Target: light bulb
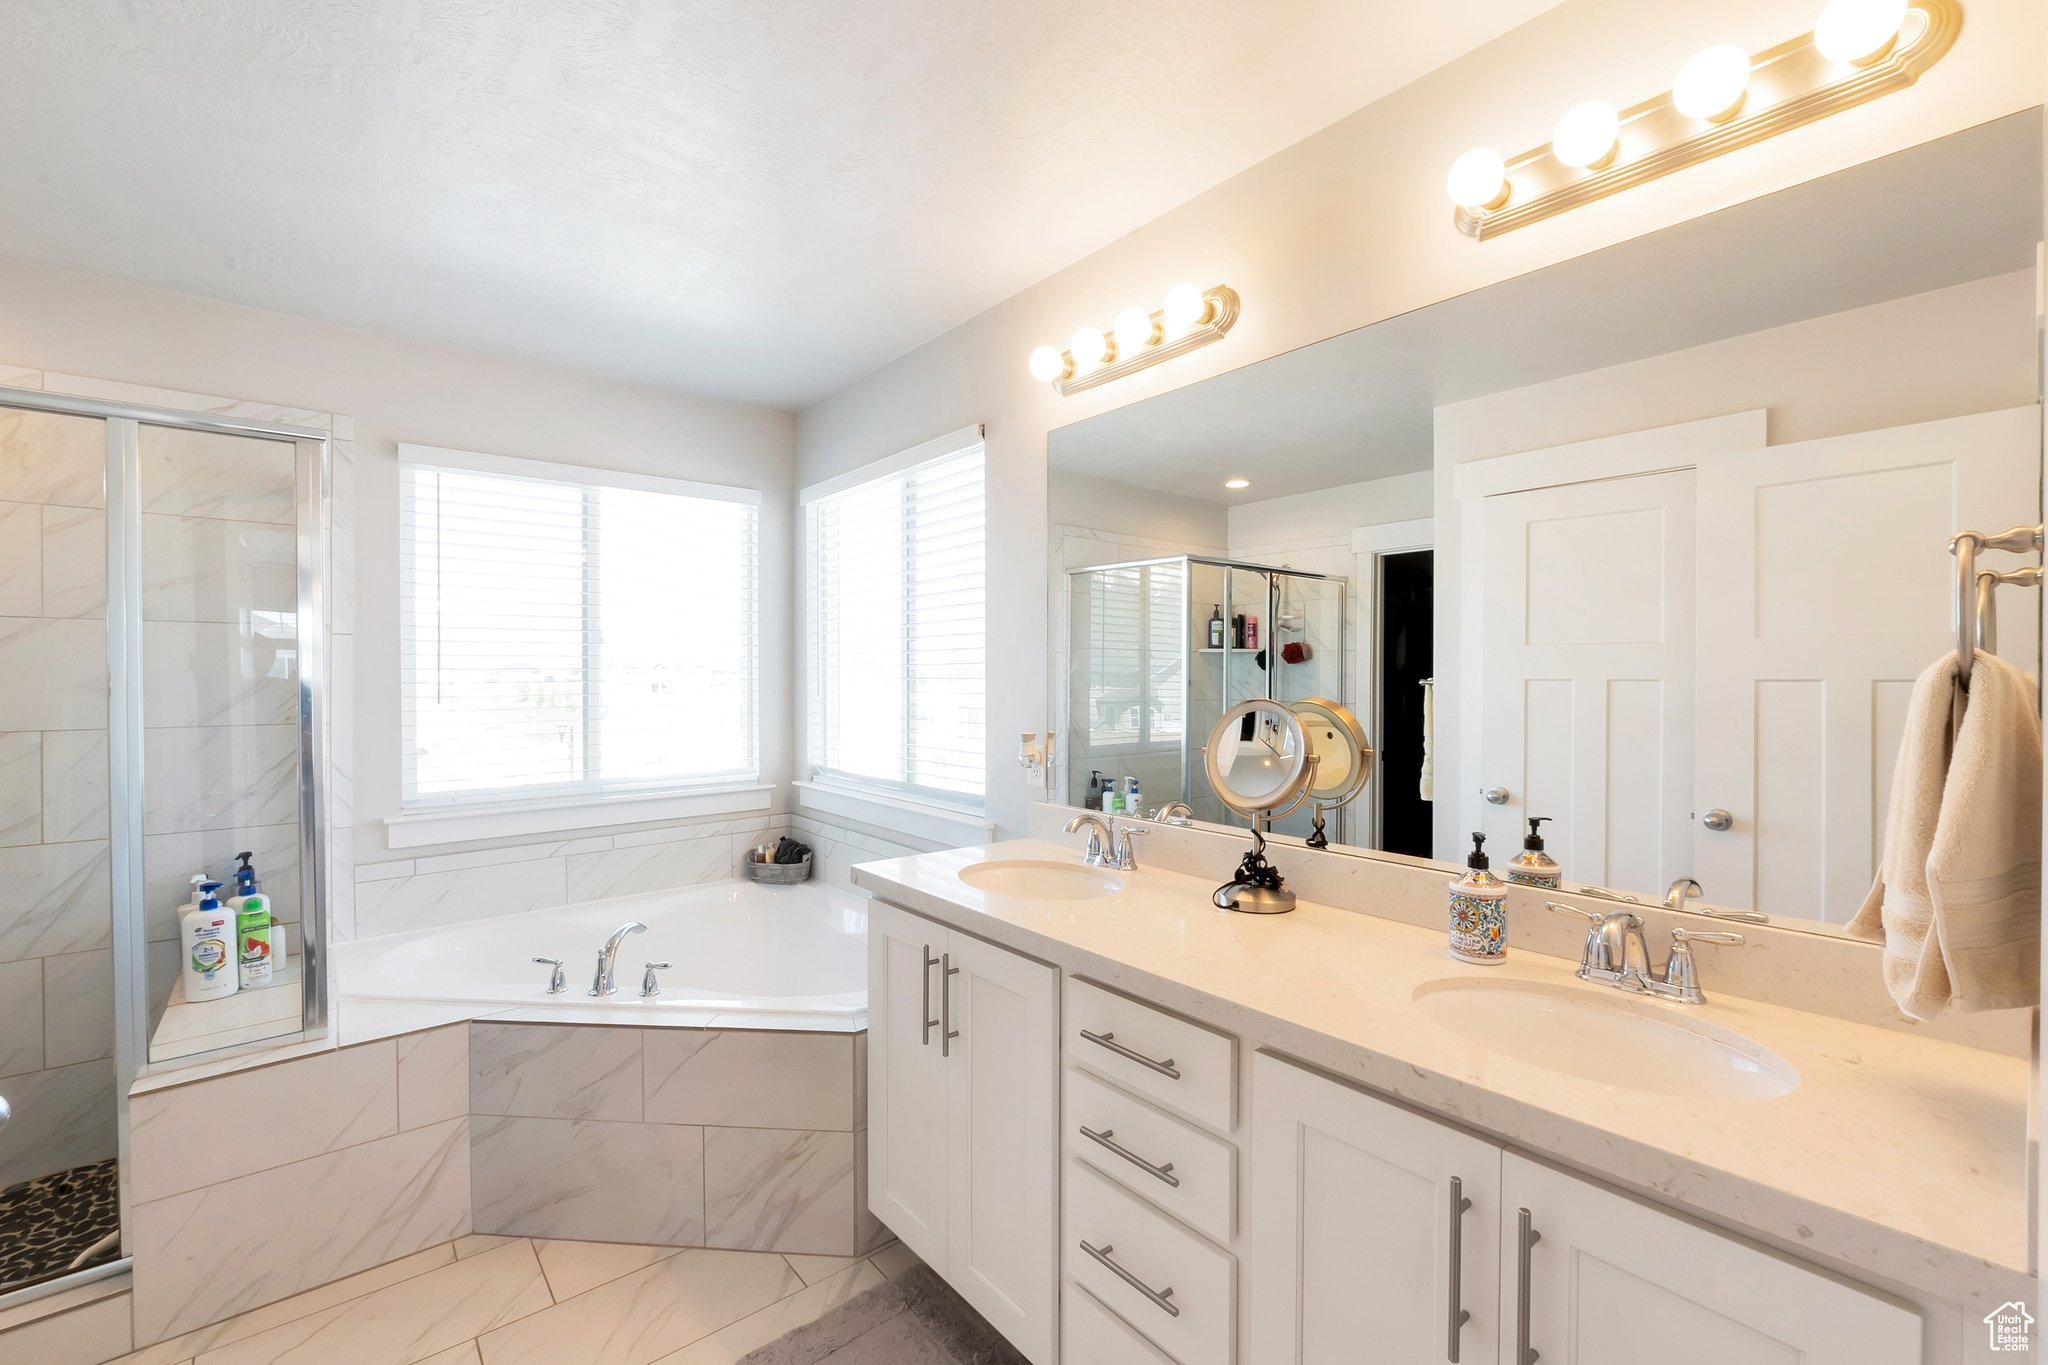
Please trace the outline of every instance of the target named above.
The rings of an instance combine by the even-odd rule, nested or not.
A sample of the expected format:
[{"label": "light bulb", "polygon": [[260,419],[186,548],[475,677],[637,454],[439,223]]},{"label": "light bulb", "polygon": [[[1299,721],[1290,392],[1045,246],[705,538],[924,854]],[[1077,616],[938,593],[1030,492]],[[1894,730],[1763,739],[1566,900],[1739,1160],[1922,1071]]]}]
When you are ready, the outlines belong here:
[{"label": "light bulb", "polygon": [[1064,377],[1068,368],[1066,359],[1058,349],[1048,344],[1037,348],[1031,353],[1029,361],[1030,372],[1034,378],[1042,382],[1052,382]]},{"label": "light bulb", "polygon": [[1505,204],[1509,191],[1503,157],[1489,148],[1474,148],[1461,155],[1452,165],[1446,181],[1446,190],[1455,205],[1469,209],[1492,209]]},{"label": "light bulb", "polygon": [[1731,116],[1742,102],[1751,74],[1750,58],[1742,48],[1732,45],[1718,45],[1699,52],[1680,68],[1673,85],[1672,100],[1674,107],[1684,116],[1707,121],[1721,121]]},{"label": "light bulb", "polygon": [[1553,131],[1552,150],[1557,159],[1570,168],[1591,168],[1605,165],[1615,150],[1619,132],[1619,115],[1613,106],[1602,101],[1588,101],[1572,108],[1559,119]]},{"label": "light bulb", "polygon": [[1110,356],[1110,343],[1102,331],[1094,326],[1083,326],[1074,332],[1070,341],[1070,350],[1075,366],[1084,368],[1105,362]]},{"label": "light bulb", "polygon": [[1120,311],[1115,318],[1113,330],[1119,352],[1126,354],[1135,353],[1154,343],[1159,337],[1159,332],[1150,313],[1141,307],[1131,306]]},{"label": "light bulb", "polygon": [[1250,480],[1240,477],[1235,477],[1225,481],[1223,487],[1229,490],[1241,490],[1249,488],[1251,484]]},{"label": "light bulb", "polygon": [[1172,333],[1180,333],[1207,320],[1210,306],[1208,300],[1201,290],[1192,284],[1180,283],[1170,288],[1164,297],[1163,308],[1168,329]]},{"label": "light bulb", "polygon": [[1830,0],[1819,17],[1814,32],[1814,43],[1822,55],[1834,61],[1855,64],[1868,62],[1882,55],[1889,47],[1904,22],[1908,7],[1907,0]]}]

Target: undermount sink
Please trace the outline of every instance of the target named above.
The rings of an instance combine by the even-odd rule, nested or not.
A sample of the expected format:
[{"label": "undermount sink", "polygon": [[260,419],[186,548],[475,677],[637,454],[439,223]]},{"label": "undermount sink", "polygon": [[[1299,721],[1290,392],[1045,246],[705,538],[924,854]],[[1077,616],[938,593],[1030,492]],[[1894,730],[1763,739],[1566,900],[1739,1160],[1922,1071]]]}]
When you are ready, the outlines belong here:
[{"label": "undermount sink", "polygon": [[1761,1100],[1788,1094],[1800,1084],[1797,1071],[1780,1056],[1727,1029],[1672,1013],[1672,1007],[1637,1001],[1594,984],[1575,988],[1520,981],[1454,979],[1424,983],[1412,995],[1416,1006],[1440,1026],[1492,1052],[1567,1075],[1643,1091],[1702,1099]]},{"label": "undermount sink", "polygon": [[988,894],[1040,900],[1089,900],[1117,895],[1124,890],[1124,882],[1116,876],[1096,867],[1041,860],[997,860],[974,864],[958,872],[961,881]]}]

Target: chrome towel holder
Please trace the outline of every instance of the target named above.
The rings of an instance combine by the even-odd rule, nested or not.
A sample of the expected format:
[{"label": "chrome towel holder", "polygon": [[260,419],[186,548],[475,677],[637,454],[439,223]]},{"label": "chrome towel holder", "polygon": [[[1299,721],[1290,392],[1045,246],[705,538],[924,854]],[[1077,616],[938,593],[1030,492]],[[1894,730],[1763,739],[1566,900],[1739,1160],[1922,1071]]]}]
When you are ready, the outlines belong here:
[{"label": "chrome towel holder", "polygon": [[2019,525],[1994,535],[1971,530],[1959,532],[1947,544],[1956,561],[1956,596],[1954,618],[1957,640],[1958,680],[1966,688],[1971,672],[1976,649],[1996,650],[1995,588],[2000,584],[2040,587],[2043,581],[2043,567],[2037,564],[2001,571],[1977,569],[1977,555],[1986,550],[2038,553],[2044,546],[2044,525]]}]

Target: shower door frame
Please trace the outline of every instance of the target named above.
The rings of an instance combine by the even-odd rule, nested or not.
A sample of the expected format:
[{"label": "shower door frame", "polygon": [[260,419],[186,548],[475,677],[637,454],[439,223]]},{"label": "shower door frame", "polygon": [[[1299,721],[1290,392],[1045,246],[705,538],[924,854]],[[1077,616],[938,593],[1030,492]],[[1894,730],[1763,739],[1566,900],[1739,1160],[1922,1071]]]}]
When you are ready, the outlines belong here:
[{"label": "shower door frame", "polygon": [[[289,424],[0,386],[0,407],[103,420],[106,428],[106,497],[109,835],[118,1172],[131,1170],[128,1092],[149,1060],[148,935],[144,888],[144,721],[141,582],[142,552],[141,427],[154,426],[289,442],[295,450],[295,513],[299,873],[301,917],[301,1013],[299,1033],[176,1059],[183,1066],[227,1053],[284,1045],[327,1036],[330,1006],[326,963],[328,898],[326,817],[327,513],[330,499],[331,432]],[[0,1307],[8,1307],[126,1272],[131,1268],[129,1202],[124,1192],[121,1201],[122,1256],[105,1264],[0,1294]]]}]

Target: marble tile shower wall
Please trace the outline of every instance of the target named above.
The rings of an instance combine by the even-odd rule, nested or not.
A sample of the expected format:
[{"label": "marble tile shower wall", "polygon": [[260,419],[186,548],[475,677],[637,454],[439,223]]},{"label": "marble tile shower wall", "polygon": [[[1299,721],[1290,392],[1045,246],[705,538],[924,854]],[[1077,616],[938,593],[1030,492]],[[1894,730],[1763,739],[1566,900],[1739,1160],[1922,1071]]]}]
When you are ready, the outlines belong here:
[{"label": "marble tile shower wall", "polygon": [[851,865],[867,859],[897,856],[926,849],[804,815],[765,814],[640,830],[534,842],[486,850],[430,855],[358,866],[352,918],[336,925],[337,936],[363,938],[650,891],[697,885],[742,876],[741,863],[748,849],[790,832],[814,846],[814,876],[849,890]]},{"label": "marble tile shower wall", "polygon": [[[39,1114],[104,1114],[106,1154],[112,1154],[111,971],[107,835],[104,428],[99,421],[0,411],[0,888],[0,1040],[25,1038],[23,945],[45,960],[37,1035],[67,1085],[35,1105]],[[237,850],[252,849],[281,919],[299,921],[294,732],[296,673],[273,613],[295,611],[291,450],[284,444],[146,426],[141,435],[144,556],[145,898],[151,1009],[160,1011],[176,970],[176,914],[192,871],[225,872]],[[0,364],[0,385],[330,430],[326,628],[329,888],[337,915],[353,896],[352,805],[355,431],[347,416]],[[17,1131],[23,1124],[22,1084],[9,1081]],[[51,424],[77,424],[60,448],[50,445]],[[38,837],[26,835],[29,792],[34,794]],[[3,1156],[28,1145],[16,1130]],[[26,505],[39,514],[31,536]]]},{"label": "marble tile shower wall", "polygon": [[104,474],[107,441],[102,421],[0,409],[0,1087],[15,1113],[0,1144],[0,1186],[114,1156],[116,1139],[114,1080],[106,726]]}]

